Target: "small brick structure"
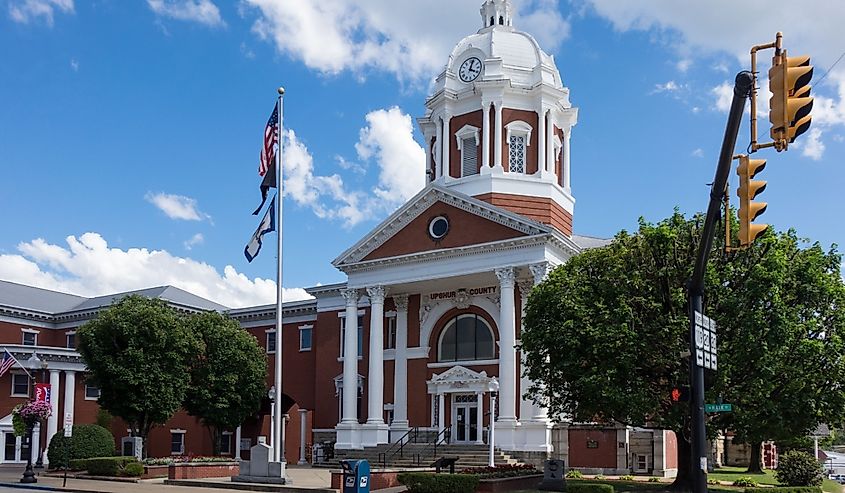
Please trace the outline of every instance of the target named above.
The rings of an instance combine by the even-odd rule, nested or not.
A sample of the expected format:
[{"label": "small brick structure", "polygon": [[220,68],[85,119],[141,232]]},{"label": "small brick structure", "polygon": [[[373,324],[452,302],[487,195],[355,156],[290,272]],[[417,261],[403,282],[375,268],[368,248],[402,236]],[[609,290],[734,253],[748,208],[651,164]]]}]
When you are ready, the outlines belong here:
[{"label": "small brick structure", "polygon": [[475,489],[476,493],[492,493],[512,491],[531,490],[536,489],[544,477],[541,473],[536,475],[493,479],[483,479],[479,481],[479,486]]},{"label": "small brick structure", "polygon": [[170,464],[168,467],[168,479],[172,480],[181,479],[199,479],[223,477],[238,476],[240,469],[240,464],[236,461],[226,462],[189,462]]},{"label": "small brick structure", "polygon": [[169,473],[169,465],[144,465],[144,472],[139,479],[146,479],[163,478],[168,477]]},{"label": "small brick structure", "polygon": [[[402,471],[371,471],[369,483],[371,491],[394,487],[401,486],[397,478]],[[341,490],[343,474],[341,471],[331,471],[331,488]]]}]

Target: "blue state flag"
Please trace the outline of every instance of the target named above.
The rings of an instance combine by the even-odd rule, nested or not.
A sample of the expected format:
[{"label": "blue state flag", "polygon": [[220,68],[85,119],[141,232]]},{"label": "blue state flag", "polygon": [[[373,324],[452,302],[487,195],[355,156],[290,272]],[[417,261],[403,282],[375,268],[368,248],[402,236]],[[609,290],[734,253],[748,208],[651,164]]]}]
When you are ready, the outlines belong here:
[{"label": "blue state flag", "polygon": [[276,231],[276,214],[275,201],[276,197],[275,196],[257,229],[243,251],[249,263],[259,254],[262,244],[262,237],[269,232]]}]

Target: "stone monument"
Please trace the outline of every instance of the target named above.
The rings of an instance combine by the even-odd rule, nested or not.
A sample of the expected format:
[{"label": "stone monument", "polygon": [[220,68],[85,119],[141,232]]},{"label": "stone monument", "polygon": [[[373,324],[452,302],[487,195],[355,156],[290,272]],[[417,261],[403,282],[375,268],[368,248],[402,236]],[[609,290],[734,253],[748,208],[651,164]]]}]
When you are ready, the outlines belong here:
[{"label": "stone monument", "polygon": [[234,482],[260,483],[283,484],[288,484],[291,482],[284,477],[282,463],[270,461],[270,457],[272,452],[272,448],[264,443],[259,443],[250,448],[250,461],[240,461],[240,473],[230,479]]}]

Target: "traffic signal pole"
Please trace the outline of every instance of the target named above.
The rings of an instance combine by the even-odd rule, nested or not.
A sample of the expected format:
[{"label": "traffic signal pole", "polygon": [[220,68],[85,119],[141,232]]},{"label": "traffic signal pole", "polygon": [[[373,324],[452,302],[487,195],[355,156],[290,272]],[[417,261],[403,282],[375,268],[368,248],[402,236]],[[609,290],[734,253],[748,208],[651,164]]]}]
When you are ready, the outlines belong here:
[{"label": "traffic signal pole", "polygon": [[705,290],[704,278],[707,264],[714,237],[716,224],[721,214],[721,207],[730,170],[739,129],[746,102],[754,86],[754,77],[751,72],[743,71],[736,75],[734,92],[715,177],[711,187],[709,203],[693,274],[689,284],[690,300],[689,322],[690,352],[690,371],[692,434],[690,472],[693,493],[707,493],[707,463],[704,400],[704,368],[696,364],[695,311],[703,313],[703,298]]}]

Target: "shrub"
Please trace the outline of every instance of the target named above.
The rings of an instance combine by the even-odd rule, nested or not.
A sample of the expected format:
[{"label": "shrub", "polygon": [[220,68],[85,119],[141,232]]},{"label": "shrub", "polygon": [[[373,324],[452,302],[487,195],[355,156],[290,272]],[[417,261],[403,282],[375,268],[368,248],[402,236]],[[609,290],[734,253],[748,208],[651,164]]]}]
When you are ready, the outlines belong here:
[{"label": "shrub", "polygon": [[743,493],[822,493],[822,488],[815,486],[817,487],[779,487],[757,488],[746,488]]},{"label": "shrub", "polygon": [[568,479],[579,479],[583,478],[583,474],[580,471],[576,470],[571,470],[566,473],[565,477]]},{"label": "shrub", "polygon": [[634,481],[635,479],[633,475],[624,475],[619,477],[619,479],[623,481]]},{"label": "shrub", "polygon": [[123,472],[125,476],[132,477],[139,477],[143,475],[144,471],[144,466],[139,462],[130,462],[125,465]]},{"label": "shrub", "polygon": [[648,482],[654,482],[652,483],[660,482],[660,479],[661,478],[652,476],[648,478]]},{"label": "shrub", "polygon": [[775,473],[775,477],[779,484],[786,486],[821,486],[824,477],[822,464],[815,458],[805,452],[793,450],[780,455],[778,463],[778,467]]},{"label": "shrub", "polygon": [[50,441],[48,452],[48,458],[51,468],[63,468],[68,466],[68,460],[86,459],[97,457],[107,457],[113,455],[115,445],[114,438],[110,431],[100,426],[92,424],[85,424],[81,425],[74,425],[72,437],[65,437],[63,430],[55,434]]},{"label": "shrub", "polygon": [[479,479],[476,475],[458,474],[407,473],[401,473],[397,478],[400,483],[406,486],[411,493],[473,493],[478,484]]},{"label": "shrub", "polygon": [[749,487],[753,488],[758,486],[759,484],[757,481],[750,477],[741,477],[733,481],[732,486],[745,487]]},{"label": "shrub", "polygon": [[579,483],[571,482],[567,484],[567,489],[568,493],[614,493],[614,489],[612,485],[607,484],[589,483]]},{"label": "shrub", "polygon": [[485,466],[481,467],[463,468],[459,474],[471,474],[476,475],[481,479],[489,479],[515,477],[538,474],[540,473],[533,465],[527,464],[509,464],[505,465],[498,465],[494,467]]},{"label": "shrub", "polygon": [[89,474],[99,476],[120,476],[125,475],[125,468],[127,464],[137,462],[135,457],[127,456],[119,457],[101,457],[88,459],[87,464],[87,469]]}]

